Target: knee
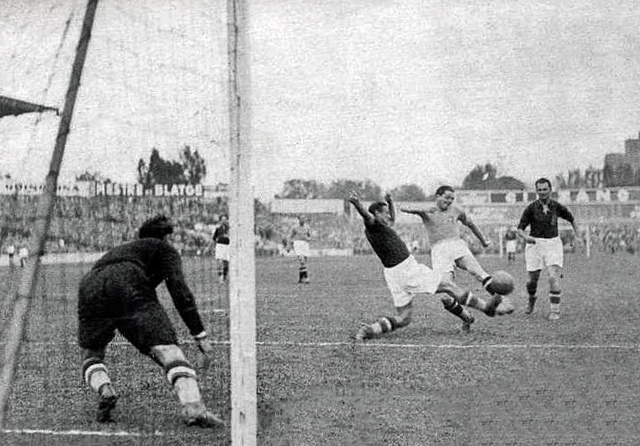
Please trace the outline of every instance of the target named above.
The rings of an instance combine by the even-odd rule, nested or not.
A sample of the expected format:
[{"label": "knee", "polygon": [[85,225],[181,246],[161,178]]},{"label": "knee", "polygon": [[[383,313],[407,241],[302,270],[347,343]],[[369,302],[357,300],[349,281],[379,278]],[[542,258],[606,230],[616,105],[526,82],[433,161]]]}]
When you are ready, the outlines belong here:
[{"label": "knee", "polygon": [[150,348],[149,355],[164,368],[166,364],[178,361],[187,361],[187,360],[182,350],[177,345],[171,344],[173,345],[157,345]]},{"label": "knee", "polygon": [[556,291],[560,289],[560,276],[556,275],[550,275],[549,280],[549,286],[551,290]]}]

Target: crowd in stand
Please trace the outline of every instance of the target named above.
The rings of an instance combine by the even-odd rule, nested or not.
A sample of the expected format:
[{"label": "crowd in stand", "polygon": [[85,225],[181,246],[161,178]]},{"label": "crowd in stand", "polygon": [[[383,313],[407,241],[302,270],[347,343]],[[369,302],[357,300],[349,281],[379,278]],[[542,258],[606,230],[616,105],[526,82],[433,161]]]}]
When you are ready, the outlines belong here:
[{"label": "crowd in stand", "polygon": [[[137,229],[147,218],[163,212],[177,223],[173,242],[182,253],[188,255],[213,255],[212,235],[222,215],[229,214],[225,199],[204,200],[200,197],[129,197],[99,196],[90,198],[80,197],[57,197],[45,250],[50,253],[69,252],[99,252],[135,238]],[[361,222],[347,215],[315,214],[308,217],[313,236],[311,244],[314,249],[348,249],[357,254],[370,254],[371,249],[364,236]],[[12,245],[16,252],[21,248],[31,249],[33,241],[32,229],[36,218],[38,196],[0,196],[0,248],[5,255]],[[640,247],[640,223],[603,221],[589,226],[592,251],[635,253]],[[289,235],[293,226],[297,224],[297,216],[276,215],[264,211],[256,213],[256,252],[260,255],[283,255],[287,253]],[[501,234],[505,232],[506,226],[487,225],[480,228],[492,243],[488,249],[481,248],[479,242],[465,227],[461,234],[474,253],[496,254],[500,252]],[[430,251],[422,223],[396,225],[398,232],[414,253],[421,254]],[[570,250],[574,244],[572,231],[561,232],[566,249]],[[521,243],[517,251],[523,251]]]}]

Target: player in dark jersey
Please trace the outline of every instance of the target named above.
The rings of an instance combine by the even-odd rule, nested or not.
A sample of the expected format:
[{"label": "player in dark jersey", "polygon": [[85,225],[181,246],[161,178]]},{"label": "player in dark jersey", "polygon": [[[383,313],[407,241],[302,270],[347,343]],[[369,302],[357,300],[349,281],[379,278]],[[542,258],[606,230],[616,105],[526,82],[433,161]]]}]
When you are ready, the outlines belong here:
[{"label": "player in dark jersey", "polygon": [[[528,294],[528,305],[526,313],[531,314],[535,308],[537,286],[542,268],[546,266],[549,278],[549,290],[550,310],[549,319],[556,320],[560,318],[561,287],[560,282],[562,275],[564,254],[563,245],[558,233],[558,217],[570,222],[576,236],[577,243],[581,242],[578,236],[579,232],[571,212],[563,205],[551,198],[552,187],[550,181],[546,178],[540,178],[535,183],[538,199],[529,204],[523,212],[517,229],[518,233],[525,241],[525,261],[528,274],[528,280],[526,286]],[[530,229],[529,235],[524,231],[529,225]]]},{"label": "player in dark jersey", "polygon": [[362,217],[365,225],[365,235],[372,248],[383,264],[386,283],[392,295],[396,312],[395,316],[383,317],[370,325],[364,325],[355,336],[357,340],[368,339],[406,326],[411,322],[413,293],[446,293],[447,296],[442,299],[446,309],[463,320],[468,328],[475,318],[461,305],[469,305],[482,311],[487,315],[493,317],[502,300],[501,296],[496,294],[487,302],[472,295],[470,291],[459,286],[447,275],[443,275],[432,270],[425,265],[418,263],[398,234],[391,226],[395,220],[395,208],[391,196],[387,194],[384,202],[375,202],[369,206],[368,210],[364,208],[357,193],[353,192],[348,199]]},{"label": "player in dark jersey", "polygon": [[185,281],[179,254],[164,238],[173,232],[173,227],[165,216],[158,216],[144,223],[139,230],[139,239],[113,248],[97,261],[89,272],[82,278],[79,289],[78,318],[78,338],[82,353],[82,371],[84,380],[99,396],[97,420],[103,422],[113,421],[111,414],[116,405],[117,397],[104,363],[106,348],[117,330],[143,354],[147,355],[162,367],[167,380],[182,407],[182,415],[186,424],[204,427],[221,427],[225,423],[207,410],[202,400],[194,369],[179,347],[176,333],[156,294],[156,287],[164,281],[174,304],[200,350],[207,356],[213,350],[199,314],[194,297]]},{"label": "player in dark jersey", "polygon": [[215,243],[215,257],[217,261],[217,270],[220,283],[224,283],[227,279],[229,268],[229,246],[230,244],[228,219],[226,215],[222,215],[221,220],[213,235],[213,240]]}]

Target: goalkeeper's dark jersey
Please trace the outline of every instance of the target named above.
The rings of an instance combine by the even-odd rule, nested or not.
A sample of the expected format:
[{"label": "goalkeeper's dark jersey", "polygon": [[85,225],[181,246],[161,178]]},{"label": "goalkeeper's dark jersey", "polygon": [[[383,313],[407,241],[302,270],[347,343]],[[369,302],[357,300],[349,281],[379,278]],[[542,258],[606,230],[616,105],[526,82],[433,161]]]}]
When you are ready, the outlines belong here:
[{"label": "goalkeeper's dark jersey", "polygon": [[365,222],[365,235],[375,253],[378,255],[384,267],[389,268],[393,267],[401,263],[410,256],[409,250],[404,242],[393,228],[384,224],[376,219],[371,223]]},{"label": "goalkeeper's dark jersey", "polygon": [[154,289],[164,281],[176,308],[192,334],[201,333],[204,329],[202,322],[198,313],[195,298],[186,283],[183,272],[181,259],[177,250],[167,242],[153,238],[143,238],[116,247],[108,252],[93,265],[92,273],[114,264],[130,264],[135,268],[139,268],[144,271],[144,275],[148,281],[147,285]]},{"label": "goalkeeper's dark jersey", "polygon": [[558,237],[558,218],[562,218],[570,223],[574,223],[574,218],[571,212],[565,206],[554,200],[550,199],[546,205],[540,200],[535,200],[526,207],[519,222],[518,229],[525,230],[527,226],[530,226],[530,236],[532,237],[548,239]]}]

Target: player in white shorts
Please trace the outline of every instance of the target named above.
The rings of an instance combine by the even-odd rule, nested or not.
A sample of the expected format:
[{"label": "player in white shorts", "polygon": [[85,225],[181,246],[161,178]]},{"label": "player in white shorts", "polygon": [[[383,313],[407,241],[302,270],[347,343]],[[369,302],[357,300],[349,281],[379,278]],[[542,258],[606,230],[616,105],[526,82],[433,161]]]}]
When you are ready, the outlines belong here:
[{"label": "player in white shorts", "polygon": [[507,256],[507,262],[515,261],[516,257],[518,238],[517,230],[516,227],[510,227],[506,232],[504,236],[505,244],[505,248]]},{"label": "player in white shorts", "polygon": [[372,248],[384,266],[384,276],[396,310],[396,316],[383,317],[371,324],[362,326],[356,336],[357,341],[367,339],[407,326],[411,322],[413,294],[418,293],[446,293],[442,300],[448,310],[468,324],[473,323],[473,317],[461,304],[473,303],[474,307],[482,311],[489,316],[494,316],[502,298],[497,295],[487,302],[472,295],[470,291],[459,286],[447,276],[435,271],[420,263],[412,256],[404,242],[392,227],[395,217],[394,204],[389,194],[385,196],[386,201],[374,202],[368,210],[363,207],[357,193],[353,192],[348,199],[362,217],[365,225],[365,235]]},{"label": "player in white shorts", "polygon": [[[526,286],[528,295],[528,305],[526,313],[531,314],[535,308],[537,286],[541,271],[546,266],[549,278],[549,292],[550,310],[549,319],[556,320],[560,318],[561,287],[560,281],[562,276],[564,252],[562,242],[558,233],[558,217],[570,222],[576,236],[576,242],[580,244],[579,233],[572,214],[565,206],[551,198],[552,187],[550,181],[545,178],[539,178],[535,183],[538,199],[529,204],[523,212],[518,227],[518,233],[525,241],[525,260],[528,277]],[[530,226],[529,235],[524,231]]]},{"label": "player in white shorts", "polygon": [[309,242],[311,238],[311,230],[304,217],[305,216],[298,216],[299,224],[292,229],[290,239],[292,247],[299,260],[299,278],[298,282],[301,283],[309,284],[309,279],[307,265],[308,258],[310,257],[310,247]]},{"label": "player in white shorts", "polygon": [[[468,247],[466,242],[462,239],[458,222],[468,227],[479,240],[482,246],[486,248],[490,245],[480,230],[465,212],[452,204],[455,199],[455,191],[451,186],[440,186],[436,191],[436,203],[434,207],[426,210],[402,208],[403,212],[420,216],[426,228],[431,248],[432,269],[448,275],[453,279],[456,267],[467,271],[481,283],[490,295],[495,295],[491,285],[492,280],[491,276],[480,264]],[[514,308],[510,305],[505,305],[499,309],[498,314],[510,313]]]},{"label": "player in white shorts", "polygon": [[228,277],[230,254],[230,244],[228,218],[224,214],[220,219],[220,223],[213,235],[213,240],[215,243],[215,256],[217,263],[217,269],[220,283],[224,283]]}]

